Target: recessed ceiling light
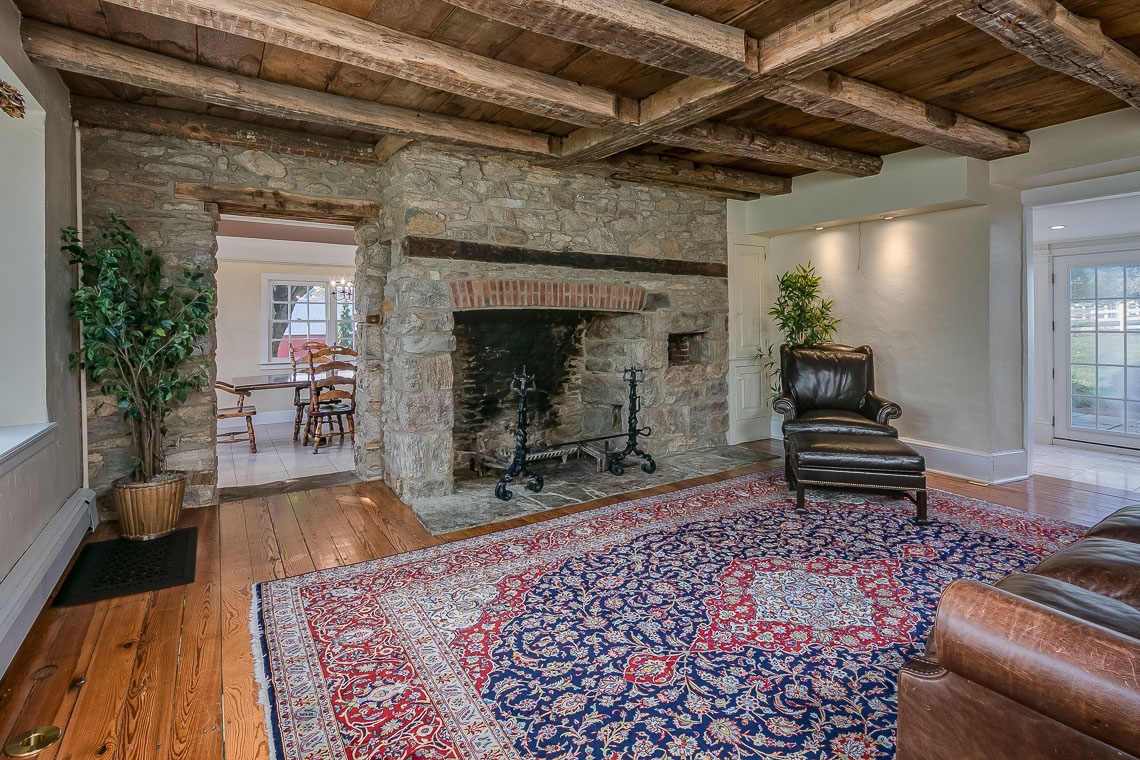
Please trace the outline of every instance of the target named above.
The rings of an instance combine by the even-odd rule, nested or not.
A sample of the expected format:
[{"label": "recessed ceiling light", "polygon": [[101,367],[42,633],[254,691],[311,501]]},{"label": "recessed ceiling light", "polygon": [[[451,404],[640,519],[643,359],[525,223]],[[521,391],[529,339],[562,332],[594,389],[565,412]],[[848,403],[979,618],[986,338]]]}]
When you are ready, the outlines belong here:
[{"label": "recessed ceiling light", "polygon": [[1066,225],[1053,225],[1049,228],[1052,230],[1062,230],[1066,228]]},{"label": "recessed ceiling light", "polygon": [[824,229],[824,227],[822,226],[817,226],[816,225],[815,230],[819,231]]},{"label": "recessed ceiling light", "polygon": [[885,220],[892,220],[896,217],[893,215],[887,215],[882,218]]}]

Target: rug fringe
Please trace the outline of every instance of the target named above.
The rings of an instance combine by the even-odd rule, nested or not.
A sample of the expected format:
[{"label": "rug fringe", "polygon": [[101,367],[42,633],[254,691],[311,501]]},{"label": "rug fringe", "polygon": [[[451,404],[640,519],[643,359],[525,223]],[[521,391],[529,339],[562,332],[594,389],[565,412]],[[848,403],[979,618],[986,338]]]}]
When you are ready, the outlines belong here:
[{"label": "rug fringe", "polygon": [[268,649],[262,617],[261,596],[259,592],[260,584],[252,584],[251,589],[251,603],[249,617],[249,627],[254,673],[258,686],[258,701],[264,712],[265,728],[267,735],[270,760],[282,760],[282,753],[274,719],[274,712],[271,695],[271,681],[269,672]]}]

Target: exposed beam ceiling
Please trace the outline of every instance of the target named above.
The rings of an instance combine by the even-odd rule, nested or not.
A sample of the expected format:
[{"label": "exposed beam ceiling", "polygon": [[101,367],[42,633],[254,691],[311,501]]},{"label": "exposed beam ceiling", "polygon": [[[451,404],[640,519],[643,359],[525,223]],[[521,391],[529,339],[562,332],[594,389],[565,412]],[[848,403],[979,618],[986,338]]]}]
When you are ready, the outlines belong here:
[{"label": "exposed beam ceiling", "polygon": [[[365,21],[354,16],[302,0],[104,0],[112,4],[246,37],[369,69],[469,97],[577,124],[602,125],[622,143],[644,143],[645,136],[622,140],[638,117],[638,104],[618,95],[477,55]],[[868,157],[801,141],[795,149],[782,149],[777,137],[732,134],[729,139],[716,139],[717,130],[711,125],[695,132],[673,135],[663,129],[654,136],[660,142],[813,169],[827,169],[865,177],[868,173]],[[652,115],[663,107],[668,107],[679,97],[690,98],[684,110],[672,109],[670,118],[687,122],[706,108],[710,114],[754,99],[761,90],[746,87],[730,88],[721,83],[692,79],[685,81],[711,90],[713,98],[692,98],[689,87],[670,88],[644,102],[645,113]],[[661,22],[674,14],[690,21],[696,18],[650,2],[644,17]],[[591,153],[604,157],[615,152],[598,144]],[[670,32],[679,36],[687,26],[682,24]],[[575,164],[583,163],[587,155],[575,156]],[[772,85],[763,82],[764,92]]]},{"label": "exposed beam ceiling", "polygon": [[960,155],[989,160],[1025,153],[1029,150],[1029,138],[1023,134],[998,128],[961,114],[938,107],[893,91],[833,72],[819,72],[773,91],[767,97],[811,114],[846,122]]},{"label": "exposed beam ceiling", "polygon": [[[267,150],[312,158],[360,163],[382,163],[371,144],[325,137],[296,131],[251,125],[247,123],[212,117],[204,119],[188,113],[159,108],[114,102],[83,97],[73,97],[71,105],[72,118],[84,126],[137,131],[160,135],[169,135],[218,144],[233,145],[252,150]],[[398,140],[402,138],[381,138]]]},{"label": "exposed beam ceiling", "polygon": [[598,165],[609,168],[613,179],[681,187],[704,186],[715,189],[718,196],[745,200],[757,198],[761,195],[775,195],[791,193],[791,179],[767,176],[720,166],[694,164],[688,161],[662,156],[625,154],[601,161]]},{"label": "exposed beam ceiling", "polygon": [[105,2],[293,49],[421,84],[425,86],[575,124],[612,127],[626,121],[636,121],[636,104],[606,91],[475,54],[380,25],[306,0],[103,0]]},{"label": "exposed beam ceiling", "polygon": [[[759,74],[736,85],[690,78],[666,88],[641,101],[639,123],[636,130],[581,128],[563,140],[561,154],[555,165],[572,165],[575,161],[596,160],[648,142],[651,136],[678,130],[764,96],[782,83],[780,77],[796,78],[864,53],[890,40],[901,37],[938,22],[976,4],[977,0],[840,0],[759,40]],[[635,0],[646,4],[653,0]]]},{"label": "exposed beam ceiling", "polygon": [[897,39],[939,22],[977,4],[979,0],[840,0],[759,40],[759,74],[796,78],[850,59]]},{"label": "exposed beam ceiling", "polygon": [[653,66],[690,75],[739,82],[756,72],[755,44],[748,39],[744,30],[670,8],[659,3],[643,0],[446,0],[451,4],[496,20],[552,37],[573,42]]},{"label": "exposed beam ceiling", "polygon": [[963,18],[1002,42],[1007,47],[1024,55],[1039,65],[1068,75],[1099,87],[1135,107],[1140,107],[1140,57],[1103,33],[1099,21],[1074,14],[1053,0],[984,0],[979,7],[960,14]]},{"label": "exposed beam ceiling", "polygon": [[[203,118],[180,111],[79,97],[72,100],[72,115],[84,126],[134,130],[163,135],[170,135],[219,144],[236,145],[252,149],[271,150],[298,155],[363,163],[383,163],[410,142],[406,137],[381,136],[374,147],[368,144],[322,137],[303,132],[246,124],[212,116]],[[664,157],[627,155],[617,159],[609,159],[586,168],[600,169],[613,179],[686,189],[716,196],[748,200],[767,194],[783,194],[790,191],[791,180],[758,173],[713,166],[701,166],[685,160]],[[208,199],[201,192],[190,197],[200,200]],[[289,198],[273,196],[275,203]],[[266,202],[262,197],[257,204]]]},{"label": "exposed beam ceiling", "polygon": [[686,147],[694,150],[754,158],[772,163],[793,165],[818,170],[825,170],[860,177],[875,175],[881,171],[883,162],[880,157],[830,147],[794,138],[739,128],[724,123],[705,122],[656,138],[661,143]]},{"label": "exposed beam ceiling", "polygon": [[409,138],[428,138],[445,142],[488,147],[534,155],[551,155],[550,140],[545,134],[395,107],[232,74],[27,19],[22,26],[24,49],[33,61],[59,69],[152,89],[190,99],[288,119],[299,119],[369,132],[387,133]]}]

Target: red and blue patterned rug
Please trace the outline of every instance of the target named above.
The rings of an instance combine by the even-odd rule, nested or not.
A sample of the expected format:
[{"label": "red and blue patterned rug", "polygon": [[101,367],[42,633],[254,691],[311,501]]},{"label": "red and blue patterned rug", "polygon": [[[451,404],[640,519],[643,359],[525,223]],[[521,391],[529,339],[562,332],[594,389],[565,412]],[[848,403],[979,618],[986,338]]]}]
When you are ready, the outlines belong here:
[{"label": "red and blue patterned rug", "polygon": [[865,760],[894,757],[897,670],[909,657],[921,653],[942,588],[959,577],[993,581],[1022,570],[1079,537],[1076,527],[942,492],[931,492],[931,527],[915,526],[911,502],[835,491],[809,493],[809,514],[800,517],[780,476],[753,475],[604,508],[435,548],[262,584],[255,589],[252,622],[259,627],[260,666],[272,743],[280,760],[624,760],[754,758]]}]

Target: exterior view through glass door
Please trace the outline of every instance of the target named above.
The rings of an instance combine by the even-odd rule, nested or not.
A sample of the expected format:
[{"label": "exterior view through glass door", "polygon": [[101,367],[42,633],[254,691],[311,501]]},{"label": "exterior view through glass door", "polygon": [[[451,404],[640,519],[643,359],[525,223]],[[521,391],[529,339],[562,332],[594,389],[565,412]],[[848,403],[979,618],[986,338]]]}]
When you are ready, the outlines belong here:
[{"label": "exterior view through glass door", "polygon": [[1140,448],[1140,250],[1136,251],[1056,257],[1055,262],[1055,438]]}]

